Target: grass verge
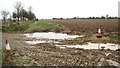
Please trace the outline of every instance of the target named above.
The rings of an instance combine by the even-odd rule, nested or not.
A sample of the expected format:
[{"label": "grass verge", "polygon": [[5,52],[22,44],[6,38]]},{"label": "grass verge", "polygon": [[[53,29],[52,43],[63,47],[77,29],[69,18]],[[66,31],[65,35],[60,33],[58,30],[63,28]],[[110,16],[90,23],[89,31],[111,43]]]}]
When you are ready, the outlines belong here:
[{"label": "grass verge", "polygon": [[110,36],[103,35],[102,38],[96,38],[96,35],[91,35],[93,36],[85,37],[80,37],[73,39],[76,40],[90,42],[94,42],[98,43],[96,42],[108,43],[108,42],[115,43],[119,43],[118,40],[120,40],[120,36],[118,35],[108,35]]},{"label": "grass verge", "polygon": [[24,55],[22,54],[15,53],[13,50],[12,52],[14,52],[14,54],[6,54],[6,53],[5,49],[2,54],[3,58],[3,63],[2,64],[3,68],[5,66],[22,66],[29,65],[30,64],[32,60]]},{"label": "grass verge", "polygon": [[34,23],[29,25],[29,28],[24,31],[27,32],[58,32],[63,31],[69,29],[64,26],[59,24],[50,23],[45,21],[37,21],[35,22]]},{"label": "grass verge", "polygon": [[26,21],[28,22],[25,22],[21,24],[17,25],[19,24],[12,25],[8,27],[5,27],[5,24],[2,28],[3,33],[4,32],[17,33],[24,33],[37,32],[57,32],[70,30],[68,28],[62,25],[58,24],[51,23],[44,21],[34,21],[36,22],[30,21]]}]

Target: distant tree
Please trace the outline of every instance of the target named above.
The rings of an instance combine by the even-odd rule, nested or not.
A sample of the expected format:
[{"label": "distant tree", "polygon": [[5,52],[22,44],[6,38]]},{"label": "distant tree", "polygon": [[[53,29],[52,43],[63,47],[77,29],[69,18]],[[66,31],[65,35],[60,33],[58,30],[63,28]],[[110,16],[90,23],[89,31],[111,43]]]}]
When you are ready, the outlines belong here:
[{"label": "distant tree", "polygon": [[36,18],[35,14],[33,12],[32,14],[28,14],[29,17],[27,18],[30,20],[32,20]]},{"label": "distant tree", "polygon": [[28,9],[28,13],[31,14],[32,12],[32,6],[29,6]]},{"label": "distant tree", "polygon": [[95,17],[92,17],[92,19],[95,19]]},{"label": "distant tree", "polygon": [[2,10],[1,13],[2,18],[3,16],[3,21],[6,22],[6,19],[9,13],[8,11]]},{"label": "distant tree", "polygon": [[10,21],[12,21],[12,16],[10,15],[11,16],[7,19]]},{"label": "distant tree", "polygon": [[53,18],[54,21],[56,18]]},{"label": "distant tree", "polygon": [[14,11],[12,16],[14,20],[17,18],[17,15]]},{"label": "distant tree", "polygon": [[115,17],[115,19],[118,19],[118,17]]},{"label": "distant tree", "polygon": [[108,16],[108,19],[112,19],[111,15],[109,18]]},{"label": "distant tree", "polygon": [[101,19],[105,19],[104,15],[103,17],[102,15]]},{"label": "distant tree", "polygon": [[16,10],[16,16],[18,19],[18,23],[19,25],[19,20],[21,11],[23,8],[23,4],[20,2],[16,2],[14,6],[14,7]]},{"label": "distant tree", "polygon": [[28,12],[24,10],[23,15],[23,19],[24,21],[26,17],[28,20]]},{"label": "distant tree", "polygon": [[32,12],[32,7],[31,5],[28,9],[28,18],[27,16],[28,20],[32,20],[36,18],[35,14]]},{"label": "distant tree", "polygon": [[96,17],[96,19],[100,19],[100,17]]},{"label": "distant tree", "polygon": [[62,19],[64,18],[59,18]]},{"label": "distant tree", "polygon": [[77,17],[73,17],[73,19],[77,19]]},{"label": "distant tree", "polygon": [[24,9],[22,9],[20,13],[20,17],[22,21],[23,20],[24,22],[25,18],[28,18],[28,12]]},{"label": "distant tree", "polygon": [[92,17],[88,17],[88,19],[92,19]]}]

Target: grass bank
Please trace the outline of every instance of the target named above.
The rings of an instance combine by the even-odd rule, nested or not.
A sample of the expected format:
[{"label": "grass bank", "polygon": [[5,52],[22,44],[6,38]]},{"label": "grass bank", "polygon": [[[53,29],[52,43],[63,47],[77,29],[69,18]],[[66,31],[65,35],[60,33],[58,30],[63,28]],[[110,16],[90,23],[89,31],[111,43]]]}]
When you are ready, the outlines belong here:
[{"label": "grass bank", "polygon": [[10,32],[15,33],[24,33],[37,32],[57,32],[64,31],[68,30],[68,28],[62,25],[58,24],[51,23],[44,21],[34,21],[36,22],[30,21],[26,21],[28,22],[24,22],[18,25],[19,24],[11,25],[8,27],[2,27],[2,31],[4,32],[8,32],[12,33]]}]

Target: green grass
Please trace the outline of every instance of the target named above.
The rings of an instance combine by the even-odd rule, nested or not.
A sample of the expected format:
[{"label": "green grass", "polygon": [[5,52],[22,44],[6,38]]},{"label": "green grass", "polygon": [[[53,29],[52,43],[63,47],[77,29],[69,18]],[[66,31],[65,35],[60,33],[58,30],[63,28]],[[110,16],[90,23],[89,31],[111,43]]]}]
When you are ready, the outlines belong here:
[{"label": "green grass", "polygon": [[23,54],[19,54],[21,56],[25,56]]},{"label": "green grass", "polygon": [[[6,50],[3,50],[2,55],[3,61],[2,62],[3,66],[18,66],[16,65],[20,66],[24,66],[26,64],[30,64],[32,60],[33,59],[27,58],[23,55],[25,54],[16,54],[18,53],[12,54],[6,54]],[[9,60],[10,62],[11,63],[8,62]]]},{"label": "green grass", "polygon": [[[31,23],[32,25],[32,22],[28,22],[24,23],[20,24],[21,25],[15,24],[14,26],[12,25],[8,27],[3,27],[2,28],[3,31],[6,32],[14,32],[12,33],[17,32],[25,32],[23,31],[27,29],[27,26],[28,28]],[[4,26],[6,25],[4,23],[4,25]],[[3,25],[2,25],[2,26],[3,26]]]},{"label": "green grass", "polygon": [[87,41],[98,42],[96,41],[107,42],[114,42],[119,43],[118,40],[120,40],[120,36],[118,35],[111,35],[109,36],[103,35],[103,37],[108,37],[110,39],[96,39],[88,37],[79,37],[74,39],[74,40]]},{"label": "green grass", "polygon": [[87,41],[92,40],[88,37],[78,37],[73,40],[82,40]]},{"label": "green grass", "polygon": [[119,40],[120,40],[120,36],[118,35],[113,35],[109,36],[110,40],[108,41],[112,41],[115,42]]},{"label": "green grass", "polygon": [[45,21],[37,21],[33,22],[31,21],[27,21],[29,22],[24,22],[24,23],[17,25],[19,24],[17,24],[13,26],[14,25],[7,27],[3,27],[2,31],[3,30],[5,32],[11,32],[15,33],[13,32],[17,33],[15,32],[19,33],[23,33],[36,32],[51,32],[49,31],[54,32],[58,32],[67,30],[69,29],[64,26],[59,24],[50,23]]},{"label": "green grass", "polygon": [[30,64],[32,60],[30,59],[26,59],[26,62],[22,63],[25,64]]},{"label": "green grass", "polygon": [[52,31],[59,32],[67,29],[67,28],[59,24],[55,24],[44,21],[37,21],[32,24],[30,24],[28,29],[24,31],[27,32],[48,32]]}]

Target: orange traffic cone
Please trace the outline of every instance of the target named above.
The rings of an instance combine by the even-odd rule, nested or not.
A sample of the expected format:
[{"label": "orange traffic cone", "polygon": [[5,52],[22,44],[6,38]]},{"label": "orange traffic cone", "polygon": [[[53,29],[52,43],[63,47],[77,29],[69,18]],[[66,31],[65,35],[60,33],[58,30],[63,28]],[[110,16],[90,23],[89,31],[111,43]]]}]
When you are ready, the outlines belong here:
[{"label": "orange traffic cone", "polygon": [[102,38],[101,31],[100,27],[99,26],[97,38]]},{"label": "orange traffic cone", "polygon": [[11,52],[8,40],[6,40],[6,47],[7,53],[6,51],[7,54],[11,53]]}]

